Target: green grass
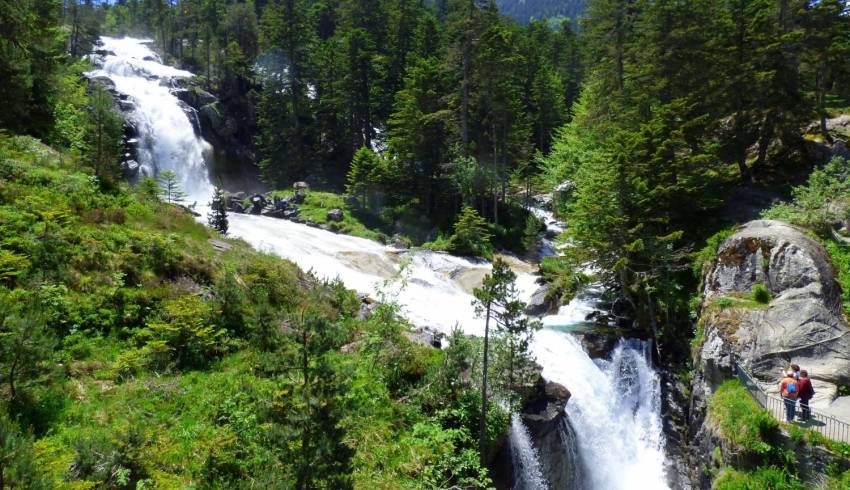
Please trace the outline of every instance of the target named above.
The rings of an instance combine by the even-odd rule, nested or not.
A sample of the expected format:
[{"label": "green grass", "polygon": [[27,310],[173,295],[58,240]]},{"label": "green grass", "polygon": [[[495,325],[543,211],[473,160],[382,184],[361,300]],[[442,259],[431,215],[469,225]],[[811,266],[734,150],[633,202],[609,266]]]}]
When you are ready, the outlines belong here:
[{"label": "green grass", "polygon": [[771,444],[775,442],[779,434],[779,423],[765,410],[760,407],[752,398],[747,390],[736,378],[725,382],[719,387],[712,397],[709,403],[709,414],[712,420],[717,423],[723,436],[735,446],[751,453],[764,455],[771,451]]},{"label": "green grass", "polygon": [[799,480],[791,476],[785,471],[776,467],[761,467],[751,471],[741,470],[737,470],[731,467],[726,467],[713,483],[712,490],[802,490],[806,488]]},{"label": "green grass", "polygon": [[[320,224],[327,225],[330,230],[350,235],[374,240],[378,240],[382,234],[386,238],[389,225],[377,218],[362,210],[349,207],[346,203],[343,195],[329,192],[307,190],[305,202],[297,206],[300,211],[299,217]],[[342,222],[335,222],[327,220],[327,212],[333,209],[343,209],[344,216]],[[273,191],[273,196],[278,197],[290,196],[295,192],[291,190]]]}]

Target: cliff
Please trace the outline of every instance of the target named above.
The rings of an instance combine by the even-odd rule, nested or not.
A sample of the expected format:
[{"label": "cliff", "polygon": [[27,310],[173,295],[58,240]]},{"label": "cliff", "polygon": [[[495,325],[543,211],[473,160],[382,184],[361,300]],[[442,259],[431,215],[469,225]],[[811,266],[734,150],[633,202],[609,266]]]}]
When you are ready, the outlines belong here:
[{"label": "cliff", "polygon": [[[814,407],[828,413],[837,413],[846,400],[838,396],[839,388],[850,382],[850,330],[842,312],[841,289],[836,279],[836,272],[824,247],[801,230],[778,221],[756,220],[748,223],[721,244],[713,261],[704,272],[699,320],[694,344],[695,370],[691,388],[689,431],[692,479],[697,487],[708,488],[717,471],[727,466],[756,466],[770,456],[741,458],[746,453],[723,428],[720,414],[729,407],[711,401],[721,386],[728,391],[734,389],[724,381],[734,378],[736,363],[748,370],[767,393],[776,393],[781,369],[795,362],[809,371],[817,394],[813,402]],[[757,440],[769,447],[788,445],[782,431],[769,420],[763,420]],[[801,465],[800,478],[818,479],[818,473]],[[746,396],[742,388],[737,395]]]}]

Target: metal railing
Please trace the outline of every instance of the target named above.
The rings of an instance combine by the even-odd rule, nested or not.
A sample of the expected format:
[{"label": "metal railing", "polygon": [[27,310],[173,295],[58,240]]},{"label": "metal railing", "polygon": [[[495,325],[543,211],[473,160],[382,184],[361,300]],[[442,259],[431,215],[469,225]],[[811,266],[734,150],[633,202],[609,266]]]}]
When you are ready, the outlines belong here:
[{"label": "metal railing", "polygon": [[[800,403],[796,403],[795,421],[800,427],[814,430],[826,437],[833,440],[850,443],[850,423],[810,408],[810,416],[808,420],[802,420],[802,413]],[[786,422],[786,410],[784,400],[779,396],[766,393],[754,379],[750,373],[736,363],[735,365],[737,377],[756,401],[774,417],[781,422]]]}]

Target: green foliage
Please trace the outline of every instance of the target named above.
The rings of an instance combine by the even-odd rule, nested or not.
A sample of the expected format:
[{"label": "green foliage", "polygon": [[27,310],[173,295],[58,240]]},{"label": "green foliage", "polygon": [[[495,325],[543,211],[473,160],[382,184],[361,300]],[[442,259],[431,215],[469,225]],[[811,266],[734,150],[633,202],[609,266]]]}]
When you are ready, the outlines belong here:
[{"label": "green foliage", "polygon": [[50,360],[55,341],[40,315],[38,306],[20,290],[11,292],[0,287],[0,377],[4,384],[5,401],[8,407],[14,408],[20,402],[29,398],[27,391],[31,386],[43,381],[43,377],[50,372]]},{"label": "green foliage", "polygon": [[716,490],[758,490],[762,489],[781,490],[802,490],[807,487],[796,478],[789,476],[787,472],[777,467],[769,466],[771,467],[760,467],[753,471],[742,471],[729,467],[723,470],[719,477],[713,483],[712,488]]},{"label": "green foliage", "polygon": [[454,235],[450,238],[449,249],[454,254],[477,256],[488,258],[492,256],[492,247],[490,242],[491,236],[486,227],[486,222],[477,212],[473,207],[465,207],[458,217],[455,227]]},{"label": "green foliage", "polygon": [[736,231],[736,227],[732,227],[720,231],[714,234],[707,239],[704,247],[694,254],[692,269],[695,277],[701,277],[707,268],[713,265],[720,247],[724,241]]},{"label": "green foliage", "polygon": [[33,456],[32,437],[21,432],[17,424],[4,412],[0,411],[0,480],[6,486],[13,489],[20,488],[25,488],[34,490],[52,488],[40,476]]},{"label": "green foliage", "polygon": [[810,174],[806,184],[798,186],[793,189],[793,201],[789,203],[778,203],[763,213],[764,218],[783,220],[793,224],[810,228],[822,236],[826,236],[833,225],[845,218],[847,214],[847,197],[850,192],[850,166],[844,158],[835,157],[821,169],[816,169]]},{"label": "green foliage", "polygon": [[837,271],[837,277],[838,281],[841,286],[843,307],[845,311],[850,311],[850,247],[844,244],[839,243],[834,240],[828,240],[825,244],[826,249],[830,257],[831,262]]},{"label": "green foliage", "polygon": [[137,334],[138,340],[155,348],[162,346],[171,352],[178,366],[202,366],[212,358],[226,351],[225,332],[211,324],[210,307],[198,296],[188,295],[175,300],[166,302],[163,306],[164,310],[163,317],[157,321],[148,322],[146,329]]},{"label": "green foliage", "polygon": [[539,235],[544,227],[540,222],[533,214],[529,214],[523,232],[523,245],[527,256],[533,256],[537,251],[539,244]]},{"label": "green foliage", "polygon": [[375,153],[367,147],[362,147],[355,154],[351,163],[347,178],[347,192],[354,196],[358,196],[365,207],[379,207],[381,199],[378,194],[381,190],[383,166],[380,156]]},{"label": "green foliage", "polygon": [[731,442],[734,446],[754,455],[768,457],[773,450],[773,445],[777,442],[779,434],[779,424],[770,413],[759,407],[749,394],[744,386],[737,380],[730,380],[725,382],[716,390],[709,403],[709,415],[719,426],[723,436]]},{"label": "green foliage", "polygon": [[56,89],[55,78],[63,52],[63,35],[60,29],[58,15],[61,11],[59,1],[45,1],[7,2],[3,4],[3,28],[0,34],[0,77],[3,81],[0,91],[0,105],[4,109],[0,115],[0,127],[19,133],[30,132],[42,136],[48,133],[52,124],[53,108],[52,104]]},{"label": "green foliage", "polygon": [[102,87],[94,87],[89,96],[89,109],[88,126],[85,139],[87,148],[86,161],[93,169],[101,184],[107,188],[116,188],[120,176],[118,160],[121,150],[123,127],[122,117],[115,111],[113,96]]},{"label": "green foliage", "polygon": [[[293,264],[254,251],[241,241],[225,239],[232,248],[222,253],[210,245],[211,232],[178,206],[165,206],[136,190],[106,191],[70,159],[29,138],[0,136],[0,244],[7,273],[0,285],[0,367],[4,415],[9,398],[8,370],[15,361],[15,403],[11,404],[19,419],[9,430],[6,415],[0,416],[0,437],[4,448],[13,447],[11,477],[27,488],[51,487],[68,488],[181,488],[202,483],[210,487],[244,488],[306,485],[327,488],[422,488],[458,485],[492,485],[478,459],[476,434],[480,399],[476,387],[461,381],[472,364],[473,341],[459,342],[446,353],[410,342],[397,307],[383,304],[368,321],[356,321],[360,300],[338,283],[324,283],[297,270]],[[487,438],[494,446],[506,429],[506,415],[491,403]]]},{"label": "green foliage", "polygon": [[581,270],[581,266],[576,264],[568,256],[553,256],[549,257],[544,257],[539,266],[541,276],[549,285],[549,289],[546,296],[547,301],[552,301],[559,305],[567,304],[581,288],[589,283],[591,279]]},{"label": "green foliage", "polygon": [[758,283],[753,285],[752,294],[754,300],[759,303],[764,304],[769,303],[772,299],[772,295],[768,288],[762,283]]}]

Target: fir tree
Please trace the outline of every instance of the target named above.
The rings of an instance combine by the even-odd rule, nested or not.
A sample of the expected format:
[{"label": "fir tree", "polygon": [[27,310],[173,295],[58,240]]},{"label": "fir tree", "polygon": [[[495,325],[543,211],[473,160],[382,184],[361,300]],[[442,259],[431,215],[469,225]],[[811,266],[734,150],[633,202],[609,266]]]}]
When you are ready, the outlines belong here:
[{"label": "fir tree", "polygon": [[484,257],[488,257],[492,254],[491,235],[487,229],[486,221],[482,218],[474,208],[466,206],[461,212],[455,225],[455,231],[450,240],[451,251],[461,255],[471,255]]},{"label": "fir tree", "polygon": [[210,211],[208,215],[208,224],[222,235],[227,235],[228,229],[227,205],[223,190],[220,186],[216,186],[210,205]]},{"label": "fir tree", "polygon": [[180,189],[179,179],[176,173],[171,170],[165,170],[159,176],[159,180],[161,191],[161,197],[166,203],[173,204],[178,204],[184,201],[187,195]]},{"label": "fir tree", "polygon": [[473,294],[475,298],[474,305],[477,315],[484,318],[485,324],[483,342],[483,353],[481,391],[481,407],[479,417],[479,450],[482,467],[486,462],[487,455],[486,438],[486,428],[487,424],[486,417],[488,409],[488,383],[490,362],[489,358],[490,350],[490,325],[493,318],[504,314],[516,275],[503,260],[497,259],[493,264],[491,274],[485,275],[481,287],[474,289]]}]

